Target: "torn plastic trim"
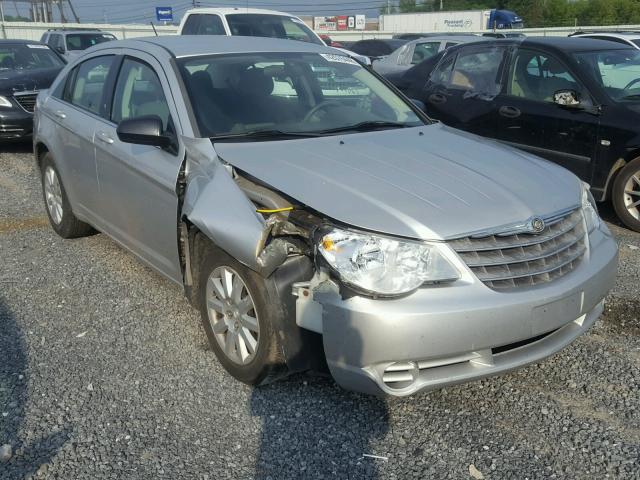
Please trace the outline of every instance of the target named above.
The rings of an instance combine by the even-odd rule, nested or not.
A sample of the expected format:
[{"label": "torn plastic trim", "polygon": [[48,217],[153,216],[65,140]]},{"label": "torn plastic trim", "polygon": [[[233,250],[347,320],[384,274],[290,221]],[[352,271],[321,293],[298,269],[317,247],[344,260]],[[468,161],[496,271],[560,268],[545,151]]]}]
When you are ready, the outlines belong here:
[{"label": "torn plastic trim", "polygon": [[297,282],[292,285],[292,294],[297,297],[296,304],[296,323],[299,327],[307,329],[317,333],[323,334],[323,306],[316,298],[316,294],[333,294],[340,295],[339,287],[330,277],[325,271],[317,271],[309,281],[303,282]]}]

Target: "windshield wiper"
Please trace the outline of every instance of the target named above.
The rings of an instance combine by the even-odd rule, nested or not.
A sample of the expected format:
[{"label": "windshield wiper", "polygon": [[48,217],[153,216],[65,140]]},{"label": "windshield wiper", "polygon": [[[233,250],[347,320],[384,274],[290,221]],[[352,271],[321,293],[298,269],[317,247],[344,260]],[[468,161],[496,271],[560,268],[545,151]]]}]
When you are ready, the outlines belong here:
[{"label": "windshield wiper", "polygon": [[321,134],[327,134],[351,131],[365,132],[379,129],[396,128],[406,128],[414,126],[409,124],[396,122],[384,121],[365,121],[356,124],[330,129],[319,131],[316,133]]},{"label": "windshield wiper", "polygon": [[274,140],[292,138],[303,138],[316,137],[321,136],[313,132],[288,132],[275,129],[271,129],[269,130],[259,130],[241,133],[219,135],[211,137],[211,141],[232,140],[249,140],[270,139]]},{"label": "windshield wiper", "polygon": [[635,99],[640,99],[640,94],[630,94],[632,95],[627,95],[621,98],[623,100],[625,100],[630,99],[628,100]]}]

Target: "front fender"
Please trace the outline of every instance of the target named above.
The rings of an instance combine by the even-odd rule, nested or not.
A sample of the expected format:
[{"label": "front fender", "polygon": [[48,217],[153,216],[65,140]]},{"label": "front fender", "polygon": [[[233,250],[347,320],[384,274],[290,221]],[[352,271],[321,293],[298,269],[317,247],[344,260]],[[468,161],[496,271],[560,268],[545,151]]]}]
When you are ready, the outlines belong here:
[{"label": "front fender", "polygon": [[186,150],[186,187],[181,216],[185,217],[218,246],[230,255],[251,269],[259,271],[258,257],[262,246],[262,240],[265,229],[265,222],[261,215],[257,213],[254,205],[237,185],[229,171],[217,155],[210,140],[182,137]]}]

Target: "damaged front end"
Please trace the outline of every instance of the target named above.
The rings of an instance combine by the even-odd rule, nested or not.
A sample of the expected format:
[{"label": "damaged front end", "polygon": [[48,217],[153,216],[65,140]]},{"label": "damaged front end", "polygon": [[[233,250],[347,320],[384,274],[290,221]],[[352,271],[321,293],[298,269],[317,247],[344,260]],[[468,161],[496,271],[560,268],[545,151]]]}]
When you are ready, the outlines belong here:
[{"label": "damaged front end", "polygon": [[186,158],[177,188],[180,203],[178,231],[186,296],[194,303],[198,289],[196,282],[203,245],[211,243],[269,281],[265,283],[281,301],[283,316],[275,327],[283,344],[283,353],[289,372],[324,368],[320,330],[311,331],[300,327],[296,320],[296,298],[292,292],[294,285],[304,284],[316,276],[313,241],[314,232],[323,221],[320,217],[227,163],[218,157],[209,139],[183,138],[186,148]]}]

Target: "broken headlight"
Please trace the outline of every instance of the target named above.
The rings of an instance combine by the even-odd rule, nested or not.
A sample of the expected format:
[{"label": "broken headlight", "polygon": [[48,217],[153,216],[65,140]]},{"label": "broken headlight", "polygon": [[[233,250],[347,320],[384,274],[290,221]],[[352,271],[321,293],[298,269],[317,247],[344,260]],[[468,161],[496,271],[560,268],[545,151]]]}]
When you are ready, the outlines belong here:
[{"label": "broken headlight", "polygon": [[459,271],[446,257],[443,252],[446,245],[436,243],[414,242],[398,240],[388,237],[349,231],[334,228],[320,238],[318,249],[327,262],[338,274],[341,280],[347,284],[374,294],[391,296],[409,293],[425,283],[435,283],[452,281],[461,277]]},{"label": "broken headlight", "polygon": [[589,185],[583,182],[582,187],[582,208],[587,230],[590,234],[595,229],[599,227],[601,221],[598,212],[596,202],[592,194],[591,194]]}]

